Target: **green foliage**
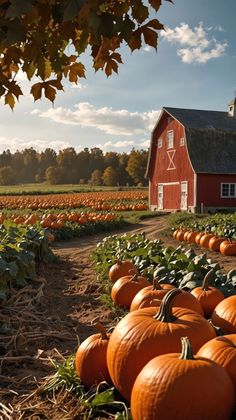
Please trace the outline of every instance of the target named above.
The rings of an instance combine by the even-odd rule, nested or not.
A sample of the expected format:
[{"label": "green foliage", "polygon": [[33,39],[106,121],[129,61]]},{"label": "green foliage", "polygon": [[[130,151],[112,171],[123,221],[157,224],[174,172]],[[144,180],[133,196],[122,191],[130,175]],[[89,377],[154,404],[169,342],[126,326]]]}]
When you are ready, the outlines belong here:
[{"label": "green foliage", "polygon": [[206,217],[206,214],[203,218],[189,217],[181,219],[180,218],[176,220],[172,219],[172,226],[175,227],[181,226],[190,228],[196,230],[204,231],[213,233],[219,236],[224,236],[233,240],[236,240],[236,213],[226,214],[217,213],[211,216]]},{"label": "green foliage", "polygon": [[101,279],[107,279],[110,267],[114,264],[117,259],[126,260],[132,260],[142,275],[146,276],[151,282],[154,277],[158,277],[160,283],[168,283],[183,289],[190,290],[201,284],[204,277],[209,270],[213,268],[212,284],[221,289],[226,296],[236,294],[235,286],[236,282],[235,272],[228,273],[228,275],[222,273],[219,264],[213,262],[205,256],[207,254],[196,255],[193,249],[186,250],[181,246],[176,248],[172,247],[163,247],[161,240],[150,240],[146,238],[144,234],[133,235],[125,234],[121,236],[115,235],[105,238],[102,242],[98,243],[96,249],[91,256],[95,270]]},{"label": "green foliage", "polygon": [[16,287],[16,288],[25,286],[27,282],[35,278],[35,261],[44,261],[46,262],[55,259],[49,247],[47,239],[45,235],[45,231],[38,227],[19,226],[8,220],[2,225],[0,225],[0,239],[1,243],[0,248],[0,300],[5,300],[9,295],[12,287]]},{"label": "green foliage", "polygon": [[14,79],[20,69],[26,74],[29,82],[35,75],[40,81],[31,86],[31,93],[36,101],[43,95],[53,103],[58,90],[63,90],[62,79],[66,78],[72,83],[77,84],[78,79],[85,77],[85,66],[80,60],[83,53],[90,47],[94,71],[103,70],[108,78],[113,72],[118,73],[118,66],[123,62],[119,50],[123,41],[131,51],[142,48],[143,43],[151,46],[156,49],[158,42],[158,31],[165,27],[158,20],[151,18],[153,10],[158,11],[162,3],[162,0],[149,0],[147,5],[143,0],[100,1],[88,0],[52,0],[48,1],[40,0],[0,0],[0,97],[4,97],[5,103],[13,109],[16,101],[24,93]]},{"label": "green foliage", "polygon": [[64,363],[59,363],[53,360],[52,362],[56,372],[52,377],[48,378],[43,388],[42,393],[45,394],[55,393],[60,390],[68,391],[71,395],[72,399],[76,395],[76,404],[79,409],[79,414],[85,418],[100,418],[100,416],[110,416],[117,420],[131,420],[130,410],[129,410],[124,402],[120,400],[120,397],[114,388],[110,388],[106,382],[101,382],[96,388],[95,386],[88,390],[82,384],[75,370],[75,356],[70,356],[65,359]]}]

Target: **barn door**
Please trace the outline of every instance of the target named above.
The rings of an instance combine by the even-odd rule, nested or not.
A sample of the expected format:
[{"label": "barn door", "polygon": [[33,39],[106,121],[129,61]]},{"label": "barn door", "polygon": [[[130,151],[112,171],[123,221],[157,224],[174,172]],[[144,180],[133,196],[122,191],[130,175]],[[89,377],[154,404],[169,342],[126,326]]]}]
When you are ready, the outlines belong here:
[{"label": "barn door", "polygon": [[187,210],[188,208],[188,185],[187,181],[183,181],[182,183],[181,181],[181,196],[180,209],[183,210]]},{"label": "barn door", "polygon": [[158,210],[163,210],[163,184],[158,184]]}]

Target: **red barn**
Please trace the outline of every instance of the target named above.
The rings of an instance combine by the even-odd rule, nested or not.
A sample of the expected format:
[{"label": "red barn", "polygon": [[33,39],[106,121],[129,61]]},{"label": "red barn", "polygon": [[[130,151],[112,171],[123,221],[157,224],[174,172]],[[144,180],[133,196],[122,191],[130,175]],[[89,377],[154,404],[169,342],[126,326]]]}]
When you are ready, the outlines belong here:
[{"label": "red barn", "polygon": [[174,211],[178,210],[196,212],[211,212],[223,209],[232,209],[236,211],[236,98],[228,105],[228,112],[184,109],[164,107],[152,133],[146,176],[149,178],[149,202],[151,210],[163,210]]}]

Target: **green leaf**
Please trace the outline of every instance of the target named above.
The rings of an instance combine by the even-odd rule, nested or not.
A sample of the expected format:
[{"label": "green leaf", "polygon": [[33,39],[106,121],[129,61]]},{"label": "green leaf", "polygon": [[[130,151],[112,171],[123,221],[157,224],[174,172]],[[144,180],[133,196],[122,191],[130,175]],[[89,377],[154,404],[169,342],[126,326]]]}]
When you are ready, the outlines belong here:
[{"label": "green leaf", "polygon": [[97,406],[105,405],[109,403],[114,402],[114,388],[111,388],[98,394],[95,397],[91,402],[91,406],[94,407],[99,407]]}]

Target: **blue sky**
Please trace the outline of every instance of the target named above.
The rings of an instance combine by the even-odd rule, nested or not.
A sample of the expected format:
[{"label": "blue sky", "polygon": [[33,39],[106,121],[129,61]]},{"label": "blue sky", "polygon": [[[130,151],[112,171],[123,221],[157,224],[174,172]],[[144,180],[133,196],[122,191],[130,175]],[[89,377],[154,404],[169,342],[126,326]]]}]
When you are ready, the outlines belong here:
[{"label": "blue sky", "polygon": [[[0,152],[8,148],[13,151],[32,146],[40,151],[50,146],[56,150],[72,146],[78,151],[86,147],[99,147],[105,151],[127,152],[133,148],[148,148],[150,135],[162,107],[167,106],[201,109],[226,110],[228,102],[233,98],[236,87],[235,71],[236,67],[236,27],[235,23],[236,7],[236,0],[175,0],[175,4],[164,2],[157,16],[166,27],[166,31],[160,33],[158,51],[144,46],[141,51],[132,53],[124,46],[121,51],[124,64],[119,67],[119,74],[108,78],[101,72],[93,73],[89,52],[82,57],[87,70],[86,77],[76,87],[65,85],[65,93],[59,92],[53,108],[50,102],[45,99],[34,103],[30,94],[20,99],[13,112],[1,102],[0,133]],[[25,91],[29,90],[27,83],[22,76],[21,84]]]}]

